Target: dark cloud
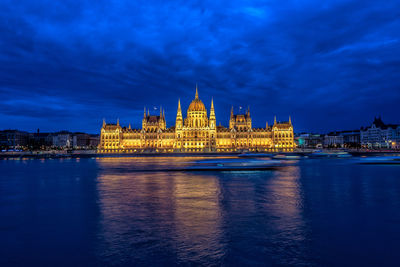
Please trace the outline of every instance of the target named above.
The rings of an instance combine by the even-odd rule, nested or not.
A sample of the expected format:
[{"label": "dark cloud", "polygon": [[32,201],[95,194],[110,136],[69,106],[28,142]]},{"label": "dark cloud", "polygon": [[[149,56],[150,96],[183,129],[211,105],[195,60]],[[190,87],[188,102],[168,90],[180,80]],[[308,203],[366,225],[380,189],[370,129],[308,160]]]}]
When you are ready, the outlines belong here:
[{"label": "dark cloud", "polygon": [[271,124],[274,114],[284,121],[291,114],[297,131],[322,131],[357,128],[370,122],[374,115],[381,115],[388,122],[399,123],[395,110],[400,100],[400,80],[398,73],[400,66],[400,2],[392,0],[382,2],[361,0],[356,1],[205,1],[51,1],[1,1],[0,8],[0,120],[1,128],[18,128],[28,130],[39,128],[50,130],[68,129],[97,132],[102,119],[115,120],[119,117],[121,121],[139,127],[143,108],[163,105],[166,109],[167,123],[173,125],[179,97],[185,109],[193,98],[195,83],[199,84],[200,96],[208,107],[213,96],[218,120],[227,125],[231,104],[237,107],[250,105],[255,126],[264,126],[267,119]]}]

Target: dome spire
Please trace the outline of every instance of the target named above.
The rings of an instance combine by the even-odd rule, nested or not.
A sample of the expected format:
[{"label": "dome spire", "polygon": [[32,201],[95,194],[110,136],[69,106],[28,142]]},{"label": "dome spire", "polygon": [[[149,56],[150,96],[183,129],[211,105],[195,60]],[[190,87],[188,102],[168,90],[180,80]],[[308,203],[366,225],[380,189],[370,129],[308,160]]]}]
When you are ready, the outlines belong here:
[{"label": "dome spire", "polygon": [[196,82],[196,88],[195,99],[196,99],[200,98],[198,96],[198,86]]}]

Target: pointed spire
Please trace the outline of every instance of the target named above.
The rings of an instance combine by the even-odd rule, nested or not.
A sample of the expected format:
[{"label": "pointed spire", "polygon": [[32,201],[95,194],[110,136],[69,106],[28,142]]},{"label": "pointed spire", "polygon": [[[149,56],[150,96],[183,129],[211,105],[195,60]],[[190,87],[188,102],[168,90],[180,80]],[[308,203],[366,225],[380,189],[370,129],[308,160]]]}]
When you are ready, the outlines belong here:
[{"label": "pointed spire", "polygon": [[117,126],[119,126],[119,117],[117,120]]},{"label": "pointed spire", "polygon": [[213,121],[212,125],[211,123],[212,127],[215,127],[216,123],[215,111],[214,110],[213,97],[211,100],[210,116],[210,121]]},{"label": "pointed spire", "polygon": [[268,120],[266,123],[266,128],[270,127],[268,125]]},{"label": "pointed spire", "polygon": [[165,119],[165,109],[164,108],[162,114],[164,121]]},{"label": "pointed spire", "polygon": [[177,119],[179,119],[183,120],[182,115],[181,108],[180,99],[178,99],[178,106],[177,115]]},{"label": "pointed spire", "polygon": [[180,99],[178,99],[178,107],[177,114],[181,116],[182,112],[181,111],[181,106]]},{"label": "pointed spire", "polygon": [[274,116],[274,124],[276,124],[277,123],[276,118],[276,116]]},{"label": "pointed spire", "polygon": [[106,123],[104,117],[103,120],[103,125],[102,123],[103,129],[106,125]]},{"label": "pointed spire", "polygon": [[234,115],[233,110],[233,106],[232,104],[231,111],[231,117],[235,116]]},{"label": "pointed spire", "polygon": [[144,118],[146,118],[146,108],[144,106]]},{"label": "pointed spire", "polygon": [[183,125],[183,119],[181,109],[180,99],[178,99],[178,106],[176,120],[176,126],[179,130]]},{"label": "pointed spire", "polygon": [[129,129],[131,129],[131,123],[129,123]]},{"label": "pointed spire", "polygon": [[289,116],[289,124],[291,124],[291,116]]},{"label": "pointed spire", "polygon": [[247,116],[250,116],[250,110],[249,105],[246,113]]},{"label": "pointed spire", "polygon": [[198,87],[196,82],[196,88],[195,99],[196,99],[200,98],[198,96]]},{"label": "pointed spire", "polygon": [[149,110],[148,108],[147,116],[150,116]]},{"label": "pointed spire", "polygon": [[162,116],[162,106],[160,106],[160,119]]}]

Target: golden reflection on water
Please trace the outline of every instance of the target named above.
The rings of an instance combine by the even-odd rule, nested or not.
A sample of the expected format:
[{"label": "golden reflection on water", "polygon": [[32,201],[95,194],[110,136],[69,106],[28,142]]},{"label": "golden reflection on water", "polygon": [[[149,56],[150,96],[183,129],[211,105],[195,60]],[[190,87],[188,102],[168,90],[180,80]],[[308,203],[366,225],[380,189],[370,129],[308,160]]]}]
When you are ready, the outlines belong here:
[{"label": "golden reflection on water", "polygon": [[[195,261],[198,261],[206,255],[211,258],[218,258],[223,250],[223,245],[221,241],[221,210],[219,198],[219,186],[217,181],[217,177],[213,176],[189,175],[183,173],[175,178],[174,199],[175,232],[178,243],[178,255],[182,260],[191,258]],[[196,256],[192,258],[192,250],[196,252]]]},{"label": "golden reflection on water", "polygon": [[304,221],[303,208],[303,198],[301,184],[300,180],[301,174],[299,166],[289,166],[284,169],[273,174],[273,179],[270,179],[266,185],[270,191],[270,193],[273,197],[268,199],[264,207],[268,210],[270,215],[277,219],[269,220],[273,233],[271,239],[278,241],[274,254],[282,254],[283,249],[288,256],[280,258],[280,264],[287,265],[295,265],[299,264],[310,265],[310,261],[306,258],[312,254],[308,249],[308,244],[309,240],[306,221]]},{"label": "golden reflection on water", "polygon": [[[144,244],[156,240],[163,240],[163,246],[168,247],[174,250],[179,261],[189,261],[213,260],[219,257],[223,250],[223,245],[221,241],[221,209],[219,199],[219,187],[217,177],[212,175],[202,175],[198,173],[174,172],[120,172],[120,170],[129,169],[133,164],[136,169],[158,168],[162,166],[182,166],[182,164],[191,164],[195,160],[200,160],[200,157],[186,158],[164,158],[104,158],[97,160],[102,171],[98,178],[99,199],[102,216],[102,233],[105,243],[111,244],[117,242],[129,242],[140,247],[140,243]],[[117,247],[109,246],[108,249],[111,254],[119,253]],[[152,221],[148,220],[149,216],[154,217]]]},{"label": "golden reflection on water", "polygon": [[300,166],[289,166],[284,169],[280,171],[274,173],[274,179],[270,179],[267,184],[275,198],[271,199],[271,201],[267,203],[275,215],[287,218],[298,218],[300,215],[302,203],[301,195],[300,178]]},{"label": "golden reflection on water", "polygon": [[[305,238],[304,223],[302,217],[302,204],[299,166],[287,166],[283,170],[271,172],[194,172],[139,172],[135,170],[187,165],[203,158],[196,157],[174,158],[168,157],[147,158],[97,158],[100,170],[98,179],[99,204],[102,218],[99,236],[102,238],[104,257],[126,257],[125,252],[134,255],[136,262],[140,262],[140,255],[149,249],[167,251],[175,255],[177,262],[207,263],[221,261],[228,250],[230,231],[244,230],[235,235],[251,242],[252,238],[262,238],[277,245],[268,248],[270,253],[280,253],[285,249],[289,259],[282,258],[281,264],[290,264],[292,260],[304,252],[300,244]],[[130,249],[120,249],[123,243],[128,243]],[[242,229],[234,227],[229,229],[231,224],[243,225]],[[250,229],[254,224],[261,229]],[[293,246],[292,239],[297,242]],[[266,250],[261,247],[256,249]]]}]

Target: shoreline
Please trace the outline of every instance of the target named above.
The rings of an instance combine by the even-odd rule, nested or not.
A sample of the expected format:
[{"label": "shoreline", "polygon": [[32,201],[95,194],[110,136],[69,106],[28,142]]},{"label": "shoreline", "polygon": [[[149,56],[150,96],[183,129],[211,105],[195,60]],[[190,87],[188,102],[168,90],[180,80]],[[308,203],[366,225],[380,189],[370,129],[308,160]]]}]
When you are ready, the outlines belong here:
[{"label": "shoreline", "polygon": [[[58,151],[57,150],[51,151],[34,151],[12,152],[0,152],[0,159],[17,158],[32,158],[37,159],[50,158],[90,158],[113,157],[197,157],[219,157],[246,155],[250,157],[266,157],[276,155],[289,155],[306,156],[315,153],[316,149],[308,149],[306,150],[297,150],[290,152],[223,152],[194,152],[190,153],[184,152],[174,152],[168,153],[152,152],[130,153],[98,153],[94,150],[82,150],[68,151],[64,150]],[[348,152],[351,156],[367,156],[382,155],[389,154],[387,155],[400,154],[400,151],[392,150],[383,151],[363,150],[349,150],[327,149],[319,150],[323,153]]]}]

